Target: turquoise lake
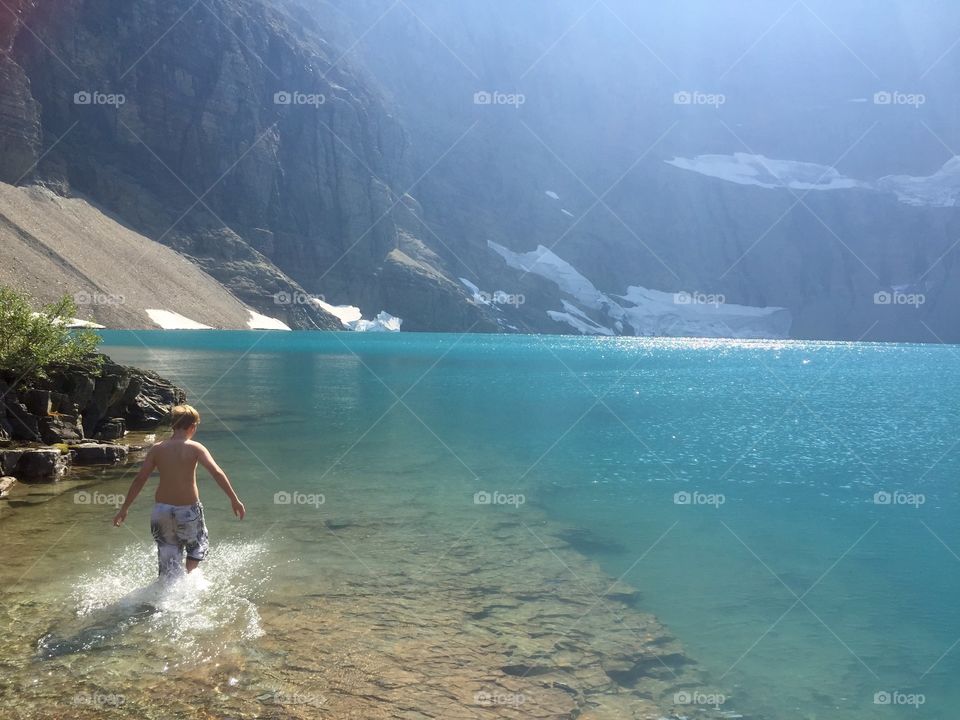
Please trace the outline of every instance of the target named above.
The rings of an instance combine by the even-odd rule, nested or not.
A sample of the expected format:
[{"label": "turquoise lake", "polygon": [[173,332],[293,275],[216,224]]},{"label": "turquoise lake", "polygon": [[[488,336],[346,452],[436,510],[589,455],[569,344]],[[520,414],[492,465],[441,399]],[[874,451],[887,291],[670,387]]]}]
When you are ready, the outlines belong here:
[{"label": "turquoise lake", "polygon": [[[474,602],[457,596],[456,581],[486,549],[502,566],[485,565],[491,596],[530,577],[516,574],[534,551],[542,553],[557,587],[585,582],[574,562],[637,589],[637,612],[652,613],[679,642],[720,702],[706,703],[727,716],[779,719],[946,718],[960,706],[960,610],[960,347],[843,343],[412,334],[104,331],[105,351],[119,362],[151,369],[181,385],[203,417],[197,438],[211,449],[246,503],[249,519],[237,523],[213,482],[200,479],[214,549],[204,576],[220,593],[205,610],[188,609],[173,626],[125,620],[99,640],[49,659],[24,658],[46,633],[82,632],[85,615],[149,583],[155,570],[149,533],[150,485],[131,511],[127,531],[109,527],[110,508],[59,498],[0,519],[0,537],[16,559],[5,570],[5,708],[36,718],[55,695],[51,675],[83,692],[125,697],[112,713],[164,717],[136,707],[136,693],[158,692],[158,673],[170,672],[172,647],[191,649],[184,661],[231,668],[208,707],[247,718],[267,668],[327,678],[262,717],[348,716],[311,710],[328,702],[334,670],[304,645],[295,664],[275,635],[285,632],[292,644],[351,604],[350,588],[362,582],[362,603],[402,597],[379,606],[369,634],[358,624],[329,624],[313,643],[335,635],[367,658],[383,653],[405,657],[414,673],[419,651],[391,630],[390,614],[445,618],[449,603]],[[698,715],[696,687],[661,687],[677,717]],[[605,614],[602,593],[584,613],[593,632],[625,633],[620,618]],[[126,492],[129,469],[107,472],[95,489],[104,494]],[[524,717],[524,709],[506,702],[462,717]],[[482,627],[490,609],[475,614],[476,630],[506,643],[506,631]],[[421,717],[382,709],[366,717]],[[542,630],[534,619],[518,632],[534,637]],[[637,678],[610,672],[628,691]],[[455,678],[458,653],[445,660]],[[518,681],[534,673],[507,670]],[[300,609],[312,624],[297,626]]]}]

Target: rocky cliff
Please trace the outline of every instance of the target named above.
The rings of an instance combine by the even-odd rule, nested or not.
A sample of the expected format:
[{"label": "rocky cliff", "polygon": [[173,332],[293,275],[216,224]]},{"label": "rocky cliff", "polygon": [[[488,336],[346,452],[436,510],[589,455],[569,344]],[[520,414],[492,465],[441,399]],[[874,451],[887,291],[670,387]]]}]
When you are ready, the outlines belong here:
[{"label": "rocky cliff", "polygon": [[[881,40],[903,30],[903,18],[859,1],[841,7],[819,0],[780,13],[761,3],[730,13],[705,0],[693,0],[685,10],[613,0],[585,7],[579,0],[561,0],[542,13],[537,3],[358,0],[170,0],[16,0],[0,12],[0,180],[84,196],[141,234],[167,245],[199,265],[244,304],[296,327],[338,326],[309,296],[400,316],[408,330],[481,330],[630,333],[541,273],[511,268],[489,243],[523,254],[546,247],[612,299],[656,293],[703,295],[790,319],[791,336],[809,338],[959,341],[953,310],[960,295],[955,266],[958,193],[950,166],[956,63],[935,48],[950,47],[949,22],[923,21],[909,31],[925,41],[889,47]],[[770,160],[733,179],[697,169],[697,158],[729,158],[738,153]],[[668,328],[689,309],[667,309],[642,327]],[[898,107],[900,97],[930,97],[925,106]],[[776,174],[799,166],[808,176],[793,180]],[[490,302],[504,295],[524,302]]]},{"label": "rocky cliff", "polygon": [[2,123],[4,151],[0,159],[0,181],[41,183],[61,194],[84,195],[143,235],[168,245],[198,264],[246,305],[297,327],[339,327],[339,323],[307,298],[322,295],[328,302],[356,304],[371,315],[382,309],[404,318],[409,328],[455,330],[484,324],[483,310],[472,304],[435,255],[421,251],[415,202],[395,189],[403,185],[405,134],[378,96],[350,71],[330,44],[263,3],[235,0],[152,2],[32,1],[2,11]]}]

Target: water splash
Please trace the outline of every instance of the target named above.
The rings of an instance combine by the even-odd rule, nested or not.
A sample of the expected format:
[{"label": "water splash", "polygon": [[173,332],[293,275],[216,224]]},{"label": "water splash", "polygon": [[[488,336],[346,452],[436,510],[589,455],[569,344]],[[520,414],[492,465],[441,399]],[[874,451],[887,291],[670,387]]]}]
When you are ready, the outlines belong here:
[{"label": "water splash", "polygon": [[264,568],[261,557],[266,548],[260,543],[227,543],[217,546],[215,557],[193,572],[170,581],[156,579],[156,553],[138,545],[128,547],[105,568],[80,577],[74,585],[72,594],[73,616],[50,630],[38,641],[38,656],[45,659],[111,647],[120,651],[130,649],[162,661],[163,670],[190,661],[212,657],[234,640],[255,638],[263,634],[254,600],[269,576],[269,568]]}]

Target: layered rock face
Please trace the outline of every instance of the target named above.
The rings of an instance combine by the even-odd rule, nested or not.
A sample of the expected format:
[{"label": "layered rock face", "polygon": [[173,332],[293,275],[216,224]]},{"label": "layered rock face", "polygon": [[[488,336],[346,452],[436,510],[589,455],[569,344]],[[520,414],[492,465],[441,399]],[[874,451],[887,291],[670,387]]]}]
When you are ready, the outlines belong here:
[{"label": "layered rock face", "polygon": [[187,255],[249,306],[296,327],[337,328],[340,324],[306,298],[321,294],[330,302],[355,304],[371,315],[384,309],[407,320],[407,326],[451,331],[483,322],[483,310],[472,304],[434,254],[409,255],[416,272],[395,272],[395,253],[420,224],[410,204],[394,189],[403,185],[405,136],[378,96],[339,62],[339,51],[262,3],[219,0],[211,3],[72,0],[21,4],[17,17],[3,17],[5,104],[0,111],[9,150],[0,157],[0,181],[40,182],[61,192],[86,195],[142,233]]},{"label": "layered rock face", "polygon": [[[128,0],[19,0],[0,10],[0,179],[86,195],[136,230],[187,255],[250,307],[295,327],[339,328],[337,321],[304,298],[321,294],[328,303],[358,305],[368,318],[383,310],[404,319],[404,329],[577,332],[578,325],[626,335],[550,281],[510,267],[488,246],[491,241],[520,254],[545,246],[611,298],[633,292],[706,294],[736,305],[790,313],[793,338],[960,341],[954,313],[960,290],[955,271],[958,192],[950,159],[955,63],[935,48],[949,47],[954,8],[912,30],[925,42],[889,47],[880,40],[905,31],[901,15],[820,2],[779,15],[762,5],[730,13],[698,0],[687,11],[615,0],[586,7],[578,0],[558,0],[546,14],[525,3],[363,0],[215,0],[211,2]],[[748,182],[694,169],[697,160],[740,154],[756,159]],[[500,290],[526,302],[502,305],[483,301]],[[786,166],[807,168],[802,179],[777,176]],[[930,97],[924,105],[898,107],[901,98]],[[670,328],[674,313],[666,313],[649,327]],[[824,191],[822,180],[853,177]]]},{"label": "layered rock face", "polygon": [[[563,309],[555,287],[532,284],[530,273],[514,273],[487,249],[490,240],[519,253],[546,246],[607,294],[624,295],[632,287],[723,296],[729,304],[785,308],[792,316],[791,336],[801,338],[960,341],[954,310],[960,294],[955,268],[958,194],[951,176],[941,177],[945,197],[930,205],[912,204],[883,189],[885,176],[903,174],[916,186],[947,163],[958,143],[954,135],[956,60],[941,53],[952,44],[957,10],[945,6],[921,22],[859,2],[839,6],[820,1],[790,10],[757,4],[731,9],[701,0],[677,6],[612,0],[598,4],[559,0],[545,13],[539,4],[419,0],[391,8],[389,0],[339,0],[324,4],[287,0],[301,5],[342,35],[360,39],[354,59],[393,91],[398,114],[413,140],[411,163],[426,175],[417,191],[427,221],[449,244],[437,250],[458,273],[484,290],[526,295],[526,304],[512,313],[510,323],[540,331],[557,331],[547,313]],[[671,166],[673,159],[713,153],[764,155],[756,170],[766,183],[740,184]],[[864,181],[847,189],[809,190],[840,174]],[[808,177],[796,180],[782,174],[786,161],[810,163]],[[896,105],[910,94],[888,92],[897,88],[927,95],[922,106]]]}]

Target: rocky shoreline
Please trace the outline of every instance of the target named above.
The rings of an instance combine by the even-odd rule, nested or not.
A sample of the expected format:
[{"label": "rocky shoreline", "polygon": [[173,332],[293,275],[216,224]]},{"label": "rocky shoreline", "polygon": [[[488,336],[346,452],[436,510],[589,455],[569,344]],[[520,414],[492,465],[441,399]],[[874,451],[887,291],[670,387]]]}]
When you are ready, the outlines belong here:
[{"label": "rocky shoreline", "polygon": [[0,498],[8,497],[17,484],[43,484],[60,482],[69,467],[114,465],[126,461],[130,452],[139,449],[139,445],[123,441],[129,433],[155,430],[167,421],[170,406],[186,401],[185,392],[155,373],[117,364],[105,355],[98,371],[83,367],[65,367],[50,371],[47,378],[19,384],[16,378],[0,375]]}]

